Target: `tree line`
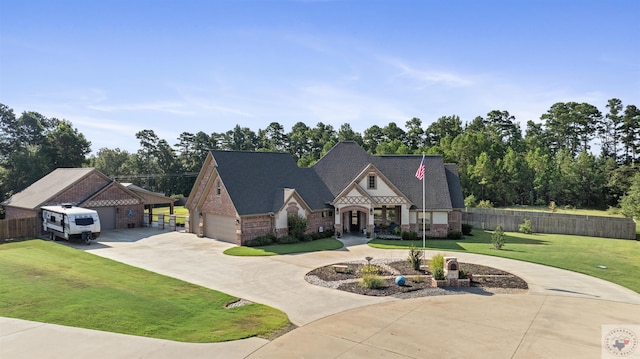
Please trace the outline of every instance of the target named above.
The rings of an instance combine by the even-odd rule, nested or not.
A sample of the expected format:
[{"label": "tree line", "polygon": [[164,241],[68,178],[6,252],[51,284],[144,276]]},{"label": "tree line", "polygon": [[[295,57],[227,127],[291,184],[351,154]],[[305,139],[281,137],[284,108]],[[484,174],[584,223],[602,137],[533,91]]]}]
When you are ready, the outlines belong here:
[{"label": "tree line", "polygon": [[499,206],[517,205],[548,205],[552,200],[559,205],[603,209],[620,206],[623,197],[633,190],[634,175],[640,185],[638,172],[640,157],[640,110],[634,105],[625,105],[618,99],[614,98],[608,101],[604,115],[597,107],[587,103],[561,102],[554,104],[540,117],[541,122],[528,121],[524,130],[508,111],[495,110],[464,123],[458,115],[442,116],[426,127],[418,117],[406,121],[403,128],[392,121],[383,127],[373,125],[359,134],[347,122],[338,128],[319,122],[314,128],[298,121],[288,132],[276,121],[257,131],[238,125],[226,132],[182,132],[174,145],[158,137],[153,130],[144,130],[135,134],[141,147],[134,153],[119,149],[102,148],[88,158],[90,143],[67,120],[49,119],[35,112],[24,112],[17,118],[6,105],[0,105],[2,120],[0,128],[0,186],[5,197],[22,189],[57,167],[91,166],[122,182],[130,182],[155,191],[176,195],[188,195],[209,149],[289,152],[301,167],[311,166],[339,141],[355,141],[371,154],[440,154],[444,160],[458,165],[463,191],[469,202],[484,200]]}]

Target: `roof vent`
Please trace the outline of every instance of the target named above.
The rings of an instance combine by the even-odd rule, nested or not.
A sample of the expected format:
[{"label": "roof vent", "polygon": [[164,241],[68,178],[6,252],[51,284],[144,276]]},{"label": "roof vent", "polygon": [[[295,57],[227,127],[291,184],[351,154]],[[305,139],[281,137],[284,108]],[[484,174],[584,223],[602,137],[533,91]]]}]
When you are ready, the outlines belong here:
[{"label": "roof vent", "polygon": [[61,205],[63,208],[72,208],[73,206],[73,205],[69,203],[66,203]]}]

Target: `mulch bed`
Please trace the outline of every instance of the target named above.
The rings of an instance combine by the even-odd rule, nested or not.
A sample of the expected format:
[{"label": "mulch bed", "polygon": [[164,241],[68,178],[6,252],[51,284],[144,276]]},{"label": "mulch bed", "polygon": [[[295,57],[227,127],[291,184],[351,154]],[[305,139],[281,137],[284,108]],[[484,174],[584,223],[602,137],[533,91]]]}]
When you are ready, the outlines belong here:
[{"label": "mulch bed", "polygon": [[[366,263],[336,263],[336,265],[346,265],[349,269],[348,273],[337,272],[332,265],[316,268],[308,273],[307,277],[315,277],[321,281],[307,280],[314,284],[331,286],[332,282],[337,284],[337,289],[362,295],[379,296],[400,296],[418,291],[424,295],[435,295],[446,294],[445,291],[478,291],[493,292],[503,290],[515,292],[522,292],[528,289],[527,283],[520,278],[510,273],[491,267],[468,263],[459,263],[460,269],[472,274],[471,288],[450,287],[440,288],[432,288],[431,275],[426,269],[414,270],[407,261],[397,261],[386,263],[380,266],[380,276],[384,278],[385,283],[382,288],[370,289],[362,286],[359,281],[362,277],[362,269]],[[403,275],[406,279],[405,285],[401,286],[395,284],[396,275]],[[384,269],[385,265],[389,267],[396,273]]]}]

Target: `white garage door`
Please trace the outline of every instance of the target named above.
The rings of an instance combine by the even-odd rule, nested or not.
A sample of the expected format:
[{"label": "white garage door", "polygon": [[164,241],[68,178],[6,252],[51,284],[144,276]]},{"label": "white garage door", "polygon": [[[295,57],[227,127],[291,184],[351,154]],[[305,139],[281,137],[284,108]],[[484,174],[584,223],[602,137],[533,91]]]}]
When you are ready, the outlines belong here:
[{"label": "white garage door", "polygon": [[227,242],[236,243],[236,228],[235,217],[222,216],[211,214],[205,214],[204,231],[204,236]]},{"label": "white garage door", "polygon": [[98,212],[101,226],[101,230],[109,230],[116,229],[116,211],[115,207],[101,207],[97,208],[93,208]]}]

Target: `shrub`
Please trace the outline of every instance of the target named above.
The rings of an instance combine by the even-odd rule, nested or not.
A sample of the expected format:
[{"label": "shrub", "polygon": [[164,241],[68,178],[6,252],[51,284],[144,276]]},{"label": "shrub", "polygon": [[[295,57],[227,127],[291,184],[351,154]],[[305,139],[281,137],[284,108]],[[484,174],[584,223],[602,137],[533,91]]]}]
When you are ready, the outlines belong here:
[{"label": "shrub", "polygon": [[498,226],[494,232],[491,237],[491,242],[493,246],[493,248],[499,250],[504,246],[505,242],[505,237],[502,225],[498,225]]},{"label": "shrub", "polygon": [[331,228],[332,229],[324,229],[324,231],[323,232],[319,232],[320,238],[329,238],[334,236],[335,234],[335,230]]},{"label": "shrub", "polygon": [[439,253],[434,255],[433,255],[429,263],[429,267],[432,274],[438,269],[444,269],[444,255]]},{"label": "shrub", "polygon": [[270,234],[262,236],[261,236],[245,241],[244,246],[251,247],[266,246],[274,243],[276,239],[274,235]]},{"label": "shrub", "polygon": [[409,254],[407,260],[414,270],[419,270],[424,253],[413,245],[412,244],[409,250]]},{"label": "shrub", "polygon": [[413,231],[403,231],[401,237],[404,240],[417,240],[418,236],[417,232]]},{"label": "shrub", "polygon": [[[299,241],[304,242],[310,242],[314,240],[314,238],[312,235],[308,234],[303,234],[302,236],[297,238]],[[315,238],[315,239],[319,239],[320,238]]]},{"label": "shrub", "polygon": [[459,270],[459,279],[468,279],[467,273],[463,270]]},{"label": "shrub", "polygon": [[476,207],[477,203],[476,197],[472,194],[471,194],[464,199],[464,203],[465,207],[470,207],[468,208],[475,207]]},{"label": "shrub", "polygon": [[362,274],[363,276],[372,275],[378,275],[381,273],[381,269],[377,266],[376,265],[366,264],[368,265],[364,265],[362,269]]},{"label": "shrub", "polygon": [[472,233],[473,225],[469,224],[462,224],[462,233],[465,235],[472,235]]},{"label": "shrub", "polygon": [[447,237],[448,239],[452,239],[457,240],[462,239],[462,232],[458,231],[449,231]]},{"label": "shrub", "polygon": [[519,232],[527,234],[532,234],[533,232],[531,225],[531,220],[527,219],[525,219],[523,223],[519,225]]},{"label": "shrub", "polygon": [[609,206],[607,210],[607,214],[612,215],[618,215],[622,214],[622,212],[621,208],[617,207],[615,207]]},{"label": "shrub", "polygon": [[413,281],[415,283],[422,283],[424,280],[423,276],[419,275],[415,275],[415,276],[410,277],[411,281]]},{"label": "shrub", "polygon": [[377,289],[385,287],[385,280],[379,276],[374,274],[370,274],[362,277],[360,281],[360,285],[366,288],[371,289]]},{"label": "shrub", "polygon": [[477,206],[479,208],[493,208],[493,204],[488,200],[483,200],[479,202]]},{"label": "shrub", "polygon": [[288,225],[289,235],[293,236],[299,240],[302,240],[305,233],[307,229],[307,220],[297,214],[290,214],[288,217]]},{"label": "shrub", "polygon": [[296,237],[292,236],[284,236],[282,237],[281,237],[276,240],[278,244],[291,244],[298,243],[299,241]]},{"label": "shrub", "polygon": [[433,273],[433,278],[436,280],[443,280],[445,279],[444,268],[437,268]]}]

